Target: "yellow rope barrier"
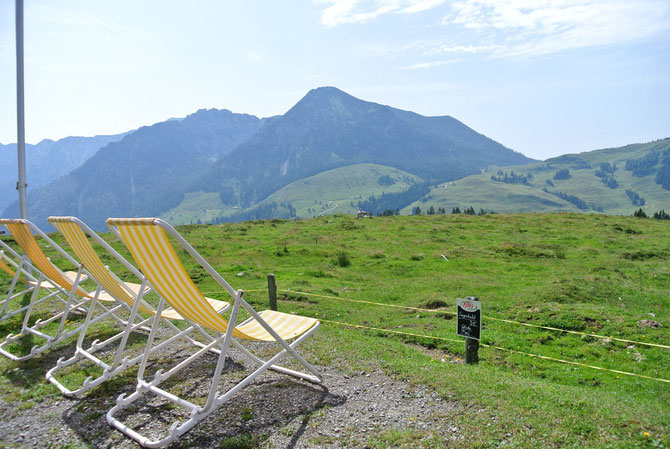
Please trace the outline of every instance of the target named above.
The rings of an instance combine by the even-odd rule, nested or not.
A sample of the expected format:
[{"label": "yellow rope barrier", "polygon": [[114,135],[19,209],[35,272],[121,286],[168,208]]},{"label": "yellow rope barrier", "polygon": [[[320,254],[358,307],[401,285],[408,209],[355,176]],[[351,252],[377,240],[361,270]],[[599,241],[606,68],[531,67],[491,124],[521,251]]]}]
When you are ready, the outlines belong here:
[{"label": "yellow rope barrier", "polygon": [[[666,383],[670,383],[670,380],[617,370],[610,369],[582,363],[545,356],[497,346],[480,343],[481,346],[503,351],[514,353],[556,362],[584,367],[624,375],[633,376]],[[352,324],[329,320],[320,319],[321,322],[356,328],[371,330],[402,335],[425,338],[453,342],[462,343],[464,340],[458,340],[441,337],[419,334],[405,332]]]},{"label": "yellow rope barrier", "polygon": [[[604,339],[608,338],[612,340],[628,343],[657,347],[664,349],[670,349],[670,345],[665,345],[653,343],[643,342],[609,336],[581,332],[527,323],[488,316],[483,316],[484,319],[503,322],[510,324],[516,324],[528,327],[560,332],[578,335]],[[380,306],[404,309],[424,312],[437,313],[456,315],[456,312],[437,309],[429,309],[417,307],[381,303],[363,300],[357,300],[349,298],[337,297],[283,289],[278,289],[278,291],[290,293],[301,294],[311,296],[345,301]]]},{"label": "yellow rope barrier", "polygon": [[[541,359],[599,370],[624,375],[633,376],[666,383],[670,383],[670,380],[639,374],[605,368],[572,361],[555,358],[487,344],[480,342],[480,346]],[[630,340],[613,337],[609,337],[593,334],[525,323],[493,317],[485,316],[483,318],[491,320],[555,331],[563,332],[580,335],[590,336],[598,338],[608,338],[619,341],[624,342],[670,349],[670,346]],[[278,289],[278,291],[289,293],[301,294],[311,296],[381,306],[398,308],[418,311],[439,313],[456,315],[456,313],[437,309],[428,309],[416,307],[380,303],[369,301],[337,297],[283,289]],[[329,320],[320,319],[321,322],[349,327],[364,329],[400,335],[431,339],[450,342],[462,343],[464,340],[451,339],[443,337],[412,333],[341,322]],[[264,291],[267,289],[251,289],[244,292],[257,292]],[[205,294],[214,294],[212,293],[202,293]]]},{"label": "yellow rope barrier", "polygon": [[[213,295],[221,293],[225,293],[225,291],[223,289],[219,291],[209,292],[200,292],[204,295]],[[252,289],[246,290],[245,288],[244,293],[258,292],[265,291],[268,289]]]}]

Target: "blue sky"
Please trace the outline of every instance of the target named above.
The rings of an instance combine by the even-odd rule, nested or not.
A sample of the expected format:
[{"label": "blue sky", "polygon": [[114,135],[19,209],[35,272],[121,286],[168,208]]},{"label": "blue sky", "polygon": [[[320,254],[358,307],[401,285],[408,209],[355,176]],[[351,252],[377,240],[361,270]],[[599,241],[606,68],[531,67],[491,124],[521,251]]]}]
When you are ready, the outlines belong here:
[{"label": "blue sky", "polygon": [[[647,141],[670,136],[670,2],[666,0],[400,0],[381,1],[331,0],[279,2],[273,1],[109,1],[25,0],[26,137],[29,143],[68,136],[117,133],[214,106],[264,117],[284,113],[312,88],[331,84],[359,98],[430,115],[451,115],[481,133],[531,157],[543,159],[561,154]],[[0,1],[0,143],[16,142],[14,1]]]}]

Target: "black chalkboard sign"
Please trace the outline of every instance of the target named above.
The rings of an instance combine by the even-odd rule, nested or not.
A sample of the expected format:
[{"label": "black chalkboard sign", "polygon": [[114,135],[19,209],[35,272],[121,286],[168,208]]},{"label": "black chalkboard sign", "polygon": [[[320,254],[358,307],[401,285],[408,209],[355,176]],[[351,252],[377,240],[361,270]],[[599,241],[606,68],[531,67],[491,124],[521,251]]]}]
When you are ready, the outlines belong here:
[{"label": "black chalkboard sign", "polygon": [[457,334],[469,338],[479,340],[481,333],[481,302],[473,298],[469,297],[465,299],[459,298],[457,300]]}]

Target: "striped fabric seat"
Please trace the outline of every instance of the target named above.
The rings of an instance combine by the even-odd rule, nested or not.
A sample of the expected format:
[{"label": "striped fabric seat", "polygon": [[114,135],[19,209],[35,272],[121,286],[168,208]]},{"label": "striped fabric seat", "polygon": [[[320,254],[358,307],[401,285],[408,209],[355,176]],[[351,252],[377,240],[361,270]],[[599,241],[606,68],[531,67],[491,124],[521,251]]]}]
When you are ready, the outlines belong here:
[{"label": "striped fabric seat", "polygon": [[[0,270],[5,272],[12,277],[16,276],[16,271],[9,266],[3,259],[8,260],[7,256],[0,250],[1,257],[0,258]],[[72,271],[67,271],[62,273],[71,283],[75,282],[77,273]],[[22,275],[19,280],[34,286],[38,283],[35,280],[31,279],[26,280]],[[47,280],[42,282],[42,287],[53,289],[55,286]]]},{"label": "striped fabric seat", "polygon": [[[228,321],[219,315],[207,301],[186,271],[163,229],[154,223],[154,219],[109,219],[108,223],[117,228],[123,240],[141,269],[150,280],[155,289],[163,296],[178,313],[194,323],[222,333],[228,330]],[[262,317],[284,339],[290,339],[302,334],[317,323],[316,319],[270,311],[264,311]],[[274,337],[255,320],[251,319],[234,328],[232,336],[243,339],[266,341],[275,341]]]},{"label": "striped fabric seat", "polygon": [[[13,270],[6,264],[2,258],[0,258],[0,268],[12,277],[17,273]],[[21,282],[25,282],[23,278],[20,278]],[[5,257],[4,253],[2,253],[3,258]]]},{"label": "striped fabric seat", "polygon": [[[24,253],[39,270],[46,275],[48,279],[62,288],[68,291],[72,290],[77,273],[71,272],[64,273],[53,264],[46,256],[41,249],[26,222],[22,220],[0,219],[0,224],[5,226],[13,236],[16,242],[21,248]],[[80,296],[90,299],[92,296],[77,285],[75,293]],[[83,274],[80,278],[80,282],[84,282],[87,277]]]},{"label": "striped fabric seat", "polygon": [[[124,282],[117,278],[101,261],[81,227],[70,217],[50,217],[49,221],[64,237],[85,268],[106,291],[102,293],[99,299],[106,300],[116,299],[124,302],[132,307],[135,299],[139,293],[140,285]],[[217,313],[228,307],[229,303],[208,298],[208,302]],[[162,311],[161,317],[176,320],[184,320],[173,308]],[[143,299],[139,306],[139,311],[148,315],[155,315],[155,309]]]}]

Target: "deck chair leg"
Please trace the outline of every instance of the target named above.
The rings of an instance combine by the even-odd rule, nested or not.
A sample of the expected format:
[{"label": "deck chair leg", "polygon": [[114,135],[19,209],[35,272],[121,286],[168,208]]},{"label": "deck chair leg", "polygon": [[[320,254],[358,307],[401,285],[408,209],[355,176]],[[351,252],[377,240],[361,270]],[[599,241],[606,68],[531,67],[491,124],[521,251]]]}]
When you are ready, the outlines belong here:
[{"label": "deck chair leg", "polygon": [[[98,301],[98,299],[101,289],[99,285],[89,307],[87,314],[75,346],[75,353],[70,359],[61,358],[57,361],[56,365],[46,373],[46,379],[53,384],[65,395],[71,397],[77,395],[78,391],[70,390],[55,378],[55,373],[76,362],[82,359],[83,345],[84,340]],[[91,378],[87,378],[84,383],[85,383]]]},{"label": "deck chair leg", "polygon": [[[31,348],[30,353],[24,356],[17,356],[11,353],[6,347],[12,343],[28,335],[29,331],[29,327],[28,325],[33,308],[35,304],[41,285],[44,280],[44,276],[41,272],[36,283],[35,288],[32,293],[29,305],[26,310],[22,324],[21,330],[18,335],[9,334],[0,345],[0,354],[14,361],[22,361],[32,358],[37,352],[39,348],[39,345],[35,345]],[[47,339],[45,346],[50,346],[51,342]]]},{"label": "deck chair leg", "polygon": [[[4,317],[9,303],[12,299],[12,295],[18,281],[20,277],[20,273],[22,272],[22,267],[25,260],[24,258],[21,258],[17,269],[11,283],[10,288],[8,292],[7,297],[3,305],[2,310],[0,313],[0,317]],[[30,289],[26,290],[26,294],[27,293]]]},{"label": "deck chair leg", "polygon": [[146,287],[148,282],[145,277],[142,282],[140,290],[131,310],[130,315],[119,346],[115,355],[115,357],[110,369],[110,371],[115,369],[121,361],[121,357],[126,346],[129,336],[134,324],[140,304],[143,298]]},{"label": "deck chair leg", "polygon": [[238,291],[229,320],[229,324],[223,343],[215,371],[210,388],[208,399],[206,403],[199,412],[202,413],[208,413],[214,404],[216,399],[221,373],[223,369],[229,348],[232,340],[232,336],[239,309],[241,296],[241,292]]},{"label": "deck chair leg", "polygon": [[[225,334],[217,338],[213,338],[210,343],[175,366],[165,373],[159,370],[151,382],[147,382],[142,379],[144,367],[142,365],[142,378],[138,374],[138,385],[135,392],[127,397],[121,395],[117,400],[117,404],[107,413],[107,422],[146,447],[162,447],[171,443],[204,419],[265,371],[269,369],[275,369],[280,372],[321,384],[321,376],[305,361],[305,366],[316,372],[314,376],[277,366],[277,362],[291,352],[295,352],[294,348],[308,337],[318,326],[307,332],[291,344],[289,349],[284,348],[267,361],[261,360],[233,339],[234,326],[241,302],[241,292],[239,292],[231,313],[228,330]],[[165,437],[155,440],[151,440],[132,429],[114,417],[115,414],[150,392],[162,397],[190,411],[190,418],[182,422],[174,422],[169,428]],[[207,400],[204,406],[197,406],[160,388],[158,385],[216,346],[220,346],[220,352],[216,367],[213,375]],[[221,376],[228,354],[231,345],[238,347],[255,362],[261,365],[244,379],[228,390],[220,394],[218,390]]]},{"label": "deck chair leg", "polygon": [[83,349],[83,343],[95,309],[98,304],[98,300],[100,293],[102,289],[101,286],[98,286],[95,293],[90,305],[89,304],[89,309],[78,338],[77,340],[75,352],[77,352]]},{"label": "deck chair leg", "polygon": [[21,333],[22,335],[24,331],[28,326],[28,325],[32,311],[33,306],[35,305],[36,301],[41,285],[44,280],[44,276],[41,272],[36,284],[35,289],[32,294],[28,309],[26,311],[22,325],[22,329]]},{"label": "deck chair leg", "polygon": [[[121,308],[125,303],[109,309],[100,304],[99,296],[103,288],[99,285],[91,303],[84,323],[81,328],[77,342],[74,356],[66,360],[60,359],[55,366],[46,375],[47,379],[56,386],[65,396],[79,396],[120,372],[128,366],[138,362],[139,358],[131,360],[121,357],[127,343],[128,335],[145,322],[134,324],[136,319],[141,297],[138,298],[130,312],[130,316],[122,332],[102,342],[95,341],[88,350],[83,348],[83,341],[91,324],[103,318],[115,316],[115,311]],[[68,389],[53,376],[60,370],[82,360],[86,359],[102,368],[104,373],[96,378],[88,377],[80,388],[74,390]],[[92,354],[120,338],[121,342],[115,353],[114,359],[111,365],[107,364]],[[96,306],[104,307],[105,311],[100,317],[92,320]],[[142,283],[141,292],[145,292],[147,280]]]},{"label": "deck chair leg", "polygon": [[[305,361],[302,365],[306,367],[312,374],[308,374],[296,371],[288,368],[273,364],[267,368],[268,369],[319,384],[323,383],[323,377],[312,365]],[[233,345],[250,359],[260,365],[268,363],[254,354],[247,349],[240,343],[233,339]],[[314,332],[318,329],[319,325],[317,325],[290,344],[290,347],[293,349],[310,336]]]},{"label": "deck chair leg", "polygon": [[137,376],[138,382],[142,382],[144,377],[144,373],[151,353],[151,349],[160,320],[161,315],[165,305],[165,301],[161,296],[152,324],[150,333],[148,337],[147,343],[138,372]]},{"label": "deck chair leg", "polygon": [[76,290],[79,285],[81,279],[83,267],[82,265],[79,265],[76,278],[73,284],[73,287],[69,294],[64,314],[61,318],[58,329],[53,339],[58,339],[63,332],[67,318],[71,309],[74,299]]},{"label": "deck chair leg", "polygon": [[247,312],[265,328],[280,346],[289,353],[314,375],[319,380],[315,380],[315,382],[320,383],[324,380],[317,370],[312,367],[294,348],[294,347],[315,331],[320,325],[319,323],[311,329],[307,333],[290,345],[283,339],[279,336],[275,330],[267,324],[253,308],[240,296],[240,301]]}]

